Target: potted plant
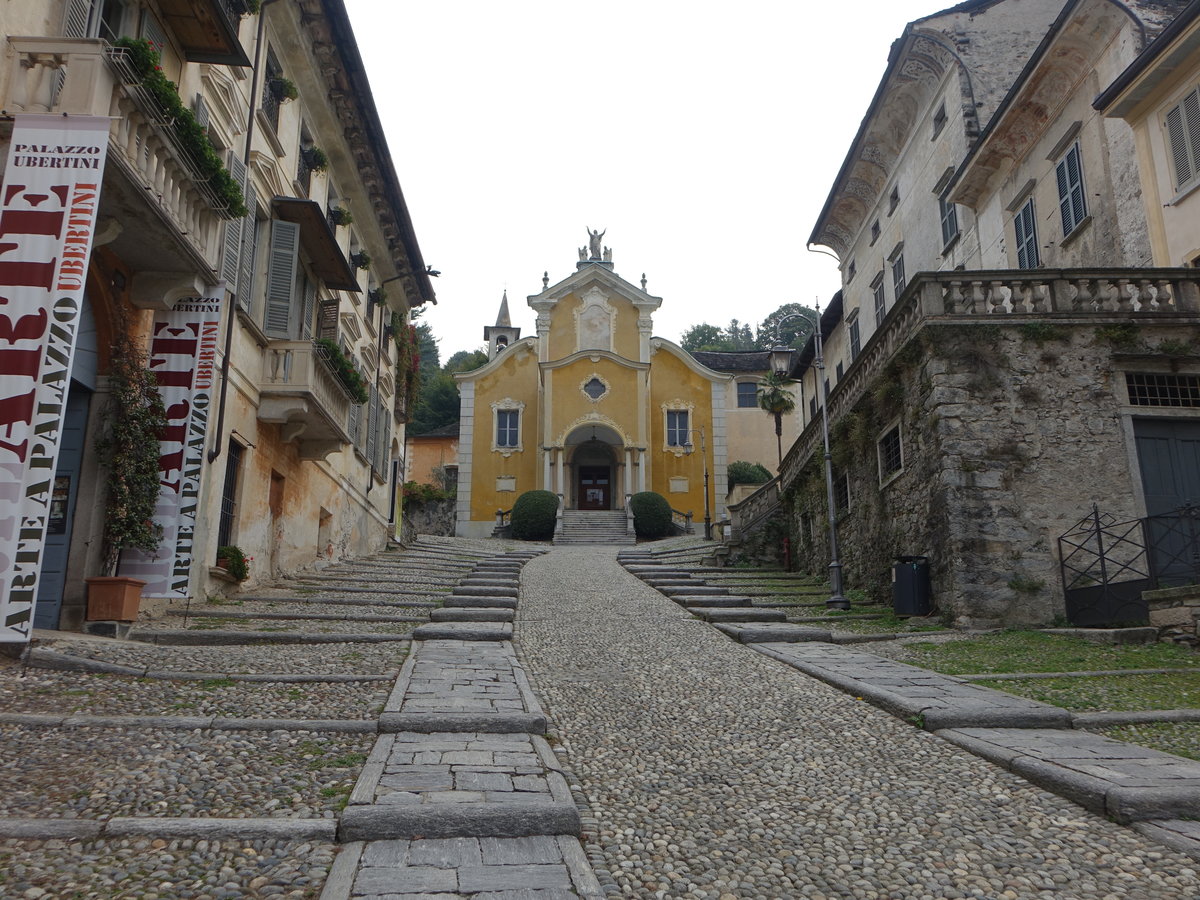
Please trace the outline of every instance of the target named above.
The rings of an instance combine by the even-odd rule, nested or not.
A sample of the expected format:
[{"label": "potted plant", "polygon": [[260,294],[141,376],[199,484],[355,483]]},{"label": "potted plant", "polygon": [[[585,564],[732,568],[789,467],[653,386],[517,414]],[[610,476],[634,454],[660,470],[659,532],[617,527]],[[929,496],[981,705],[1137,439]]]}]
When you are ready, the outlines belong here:
[{"label": "potted plant", "polygon": [[249,574],[248,559],[240,548],[235,545],[226,545],[217,549],[217,566],[225,570],[229,576],[240,582],[245,581]]},{"label": "potted plant", "polygon": [[350,259],[351,264],[356,268],[361,269],[367,269],[371,263],[371,259],[369,255],[366,251],[359,251],[351,254]]},{"label": "potted plant", "polygon": [[154,519],[160,488],[160,433],[168,422],[154,373],[147,368],[146,354],[130,335],[128,317],[119,315],[114,322],[116,334],[112,347],[109,377],[109,400],[104,412],[105,432],[97,447],[102,467],[108,471],[101,558],[103,576],[85,579],[88,585],[88,620],[132,621],[136,618],[144,581],[116,575],[122,553],[125,549],[138,549],[150,554],[158,549],[163,529]]},{"label": "potted plant", "polygon": [[289,79],[280,76],[271,79],[269,83],[270,91],[277,102],[282,103],[298,98],[298,89],[294,82]]},{"label": "potted plant", "polygon": [[328,168],[329,162],[327,154],[320,148],[316,146],[310,146],[301,148],[301,153],[306,167],[312,172],[323,172]]},{"label": "potted plant", "polygon": [[329,209],[329,220],[336,226],[349,226],[353,221],[353,217],[349,209],[342,207],[333,207]]}]

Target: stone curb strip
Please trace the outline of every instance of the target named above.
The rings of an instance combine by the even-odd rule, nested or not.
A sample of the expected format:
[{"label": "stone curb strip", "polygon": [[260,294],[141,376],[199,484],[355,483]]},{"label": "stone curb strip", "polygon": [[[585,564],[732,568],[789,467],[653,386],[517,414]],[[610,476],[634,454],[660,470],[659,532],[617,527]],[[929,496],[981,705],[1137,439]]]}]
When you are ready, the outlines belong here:
[{"label": "stone curb strip", "polygon": [[134,837],[144,837],[215,839],[313,841],[333,842],[336,838],[337,821],[333,819],[117,817],[105,820],[17,818],[0,819],[0,838],[7,839],[85,841]]},{"label": "stone curb strip", "polygon": [[330,633],[208,630],[200,631],[163,629],[131,631],[128,638],[139,642],[177,646],[218,645],[364,643],[405,642],[412,640],[410,634],[354,633]]},{"label": "stone curb strip", "polygon": [[1022,777],[1035,784],[1067,798],[1092,811],[1126,825],[1135,821],[1197,817],[1200,813],[1200,763],[1086,732],[1035,729],[1025,730],[978,728],[938,730],[935,734]]},{"label": "stone curb strip", "polygon": [[309,621],[338,621],[377,623],[418,623],[427,621],[425,616],[339,613],[295,613],[261,612],[238,610],[228,611],[219,607],[215,610],[202,609],[182,610],[167,610],[166,615],[173,618],[218,618],[236,620]]},{"label": "stone curb strip", "polygon": [[60,653],[46,648],[33,648],[28,653],[27,660],[29,667],[59,671],[75,671],[127,675],[134,677],[162,680],[197,681],[226,679],[237,682],[278,683],[357,683],[391,681],[395,678],[395,674],[367,675],[309,675],[285,673],[256,673],[252,674],[236,673],[156,670],[148,667],[134,667]]}]

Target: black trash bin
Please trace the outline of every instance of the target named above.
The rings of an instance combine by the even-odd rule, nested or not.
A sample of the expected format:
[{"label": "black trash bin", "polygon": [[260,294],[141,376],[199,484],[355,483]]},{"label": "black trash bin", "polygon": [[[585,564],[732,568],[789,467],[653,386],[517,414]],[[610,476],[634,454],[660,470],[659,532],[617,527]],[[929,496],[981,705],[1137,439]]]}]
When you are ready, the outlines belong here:
[{"label": "black trash bin", "polygon": [[931,598],[929,558],[925,556],[901,556],[896,558],[893,570],[893,601],[895,614],[899,616],[926,616],[932,611]]}]

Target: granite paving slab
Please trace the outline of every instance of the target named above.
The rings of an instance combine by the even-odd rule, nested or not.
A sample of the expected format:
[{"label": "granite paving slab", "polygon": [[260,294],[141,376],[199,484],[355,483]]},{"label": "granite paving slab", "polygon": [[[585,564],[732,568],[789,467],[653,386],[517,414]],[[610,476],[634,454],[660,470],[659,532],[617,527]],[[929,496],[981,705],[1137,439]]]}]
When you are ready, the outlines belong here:
[{"label": "granite paving slab", "polygon": [[1200,761],[1191,760],[1084,731],[1049,729],[963,728],[937,731],[938,736],[994,762],[1040,786],[1060,794],[1093,811],[1108,816],[1122,823],[1152,819],[1200,818]]},{"label": "granite paving slab", "polygon": [[468,596],[455,594],[446,598],[443,604],[443,608],[498,608],[517,609],[517,599],[512,597],[490,596]]},{"label": "granite paving slab", "polygon": [[1070,728],[1070,714],[1067,710],[971,684],[954,677],[932,672],[859,650],[829,644],[800,642],[775,644],[755,643],[754,648],[850,694],[867,699],[874,704],[930,731],[948,728],[981,727],[1025,728]]},{"label": "granite paving slab", "polygon": [[380,726],[382,731],[442,732],[459,731],[544,734],[547,729],[545,716],[510,643],[481,643],[452,640],[431,640],[419,642],[403,668],[381,716]]},{"label": "granite paving slab", "polygon": [[553,752],[541,736],[518,733],[447,732],[435,733],[402,732],[380,737],[343,814],[338,834],[343,841],[459,837],[519,837],[568,834],[578,836],[581,826],[579,814]]},{"label": "granite paving slab", "polygon": [[453,595],[464,597],[477,597],[518,598],[520,589],[515,585],[506,587],[502,586],[480,585],[466,585],[461,584],[453,589]]},{"label": "granite paving slab", "polygon": [[327,884],[321,900],[393,900],[398,897],[472,898],[476,900],[555,900],[559,898],[583,898],[597,900],[605,896],[586,862],[577,839],[558,836],[537,836],[514,838],[464,838],[357,842],[344,849]]}]

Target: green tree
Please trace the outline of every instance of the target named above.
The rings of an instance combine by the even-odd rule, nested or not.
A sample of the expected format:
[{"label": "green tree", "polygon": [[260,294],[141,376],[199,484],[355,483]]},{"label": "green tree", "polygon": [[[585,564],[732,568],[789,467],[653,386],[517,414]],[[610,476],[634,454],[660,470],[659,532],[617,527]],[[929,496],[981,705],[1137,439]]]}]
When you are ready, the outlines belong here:
[{"label": "green tree", "polygon": [[778,463],[781,468],[782,461],[782,417],[794,411],[796,404],[793,394],[786,389],[786,385],[793,383],[790,379],[778,375],[772,372],[763,377],[762,383],[758,389],[758,401],[760,408],[774,417],[777,440]]},{"label": "green tree", "polygon": [[409,424],[409,433],[416,435],[423,434],[458,421],[460,416],[460,401],[458,387],[451,375],[437,370],[428,380],[423,382],[419,401]]},{"label": "green tree", "polygon": [[817,310],[798,303],[789,303],[783,305],[767,316],[758,327],[755,344],[758,349],[771,349],[775,344],[775,323],[789,315],[802,315],[809,321],[806,323],[798,319],[792,319],[785,323],[781,330],[780,336],[785,346],[802,349],[815,327],[818,317]]},{"label": "green tree", "polygon": [[722,339],[721,330],[715,326],[704,324],[691,326],[683,335],[680,342],[683,349],[689,352],[717,350],[725,348],[721,345]]},{"label": "green tree", "polygon": [[482,366],[488,362],[487,351],[478,349],[473,351],[458,351],[448,359],[442,369],[444,373],[450,374],[471,371]]}]

